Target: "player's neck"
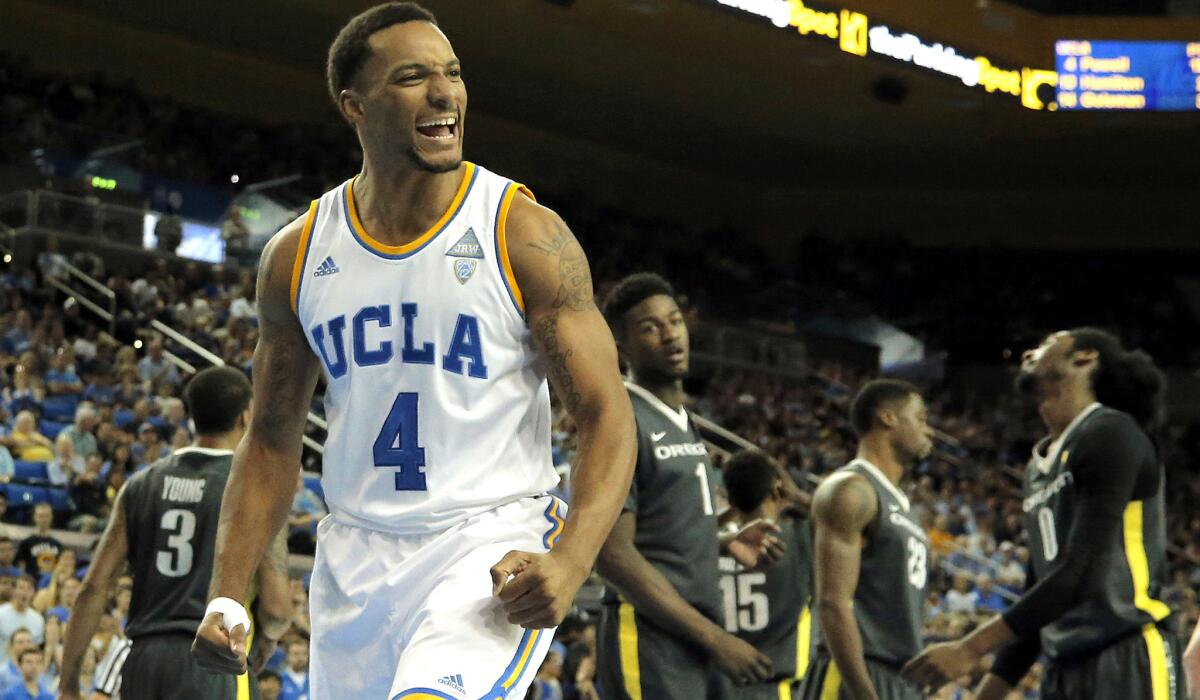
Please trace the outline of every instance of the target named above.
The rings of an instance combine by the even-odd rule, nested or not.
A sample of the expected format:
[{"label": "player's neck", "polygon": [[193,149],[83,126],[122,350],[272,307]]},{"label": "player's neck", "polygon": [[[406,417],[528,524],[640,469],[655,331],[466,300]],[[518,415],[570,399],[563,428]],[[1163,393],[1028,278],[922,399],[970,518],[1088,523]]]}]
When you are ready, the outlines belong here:
[{"label": "player's neck", "polygon": [[648,378],[644,380],[635,376],[634,383],[648,391],[673,410],[677,411],[684,406],[686,398],[681,379],[665,379],[656,381]]},{"label": "player's neck", "polygon": [[866,435],[861,441],[857,453],[857,458],[866,460],[876,467],[894,484],[898,486],[904,472],[904,467],[899,459],[894,448],[885,435],[874,433]]},{"label": "player's neck", "polygon": [[462,180],[465,164],[447,173],[433,173],[409,167],[397,168],[385,168],[373,163],[364,163],[363,171],[354,179],[352,186],[355,208],[361,223],[371,237],[386,245],[402,245],[412,241],[433,226],[448,209]]},{"label": "player's neck", "polygon": [[190,446],[204,449],[221,450],[227,450],[231,451],[235,450],[241,439],[242,431],[235,431],[232,433],[217,435],[197,435]]},{"label": "player's neck", "polygon": [[1051,434],[1052,438],[1056,439],[1060,437],[1077,417],[1091,405],[1096,402],[1096,397],[1089,387],[1064,387],[1061,393],[1043,404],[1040,409],[1044,421]]}]

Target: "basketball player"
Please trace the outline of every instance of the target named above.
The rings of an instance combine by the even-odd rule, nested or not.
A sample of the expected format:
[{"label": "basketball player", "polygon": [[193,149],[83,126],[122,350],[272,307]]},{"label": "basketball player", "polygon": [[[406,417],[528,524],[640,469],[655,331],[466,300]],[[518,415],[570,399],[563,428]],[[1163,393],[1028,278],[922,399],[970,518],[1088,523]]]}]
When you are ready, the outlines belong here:
[{"label": "basketball player", "polygon": [[1000,651],[977,696],[984,699],[1002,698],[1016,686],[1040,653],[1049,659],[1041,684],[1041,697],[1050,700],[1175,700],[1184,697],[1184,681],[1178,670],[1178,639],[1166,629],[1172,611],[1158,597],[1166,580],[1165,473],[1148,432],[1162,421],[1165,378],[1145,353],[1125,350],[1118,339],[1103,331],[1085,328],[1051,334],[1039,347],[1024,354],[1017,386],[1034,399],[1050,434],[1037,445],[1025,473],[1024,523],[1029,535],[1034,583],[1010,609],[959,641],[931,646],[905,670],[908,678],[931,688],[972,670],[983,655]]},{"label": "basketball player", "polygon": [[[771,676],[770,659],[724,629],[718,577],[719,539],[712,490],[716,478],[702,440],[684,408],[682,380],[688,370],[689,348],[687,329],[670,285],[658,275],[642,273],[626,277],[611,291],[605,303],[605,313],[633,379],[627,384],[637,423],[638,451],[636,473],[622,512],[603,549],[598,570],[619,593],[611,590],[601,622],[597,677],[604,700],[700,700],[726,697],[724,672],[741,684],[763,681]],[[745,531],[746,541],[725,543],[751,566],[763,555],[776,559],[782,546],[768,531],[778,529],[763,522]]]},{"label": "basketball player", "polygon": [[932,443],[925,404],[918,390],[906,382],[884,379],[867,383],[851,403],[850,420],[860,439],[856,459],[835,472],[818,487],[813,500],[815,598],[819,622],[819,647],[802,687],[804,700],[918,700],[923,694],[899,676],[900,667],[921,650],[929,543],[898,484],[910,467],[930,454]]},{"label": "basketball player", "polygon": [[[215,676],[199,668],[189,653],[192,637],[203,616],[211,574],[222,495],[229,473],[233,453],[250,419],[251,386],[243,373],[227,367],[203,369],[188,384],[183,394],[197,432],[194,442],[131,477],[118,495],[108,527],[92,560],[64,634],[61,688],[78,689],[81,661],[102,616],[112,582],[130,565],[134,586],[125,632],[133,644],[121,660],[120,683],[108,683],[101,689],[105,694],[139,700],[231,700],[255,697],[257,685],[247,676]],[[257,636],[277,641],[290,626],[291,608],[286,569],[286,533],[280,532],[258,570]],[[261,659],[264,664],[274,647],[269,643]],[[79,697],[69,690],[60,695],[65,699]]]},{"label": "basketball player", "polygon": [[[462,159],[467,96],[462,66],[431,13],[412,2],[381,4],[354,18],[340,31],[329,52],[328,79],[333,100],[357,134],[365,156],[362,172],[313,203],[307,215],[277,233],[264,251],[257,284],[261,334],[252,369],[256,384],[254,420],[236,455],[223,513],[209,615],[198,633],[196,654],[209,669],[237,673],[245,668],[240,599],[268,538],[286,519],[298,467],[306,413],[319,373],[324,375],[328,437],[325,444],[323,484],[331,514],[320,523],[311,589],[311,692],[319,700],[347,698],[522,697],[587,575],[627,492],[635,452],[632,412],[620,379],[613,340],[593,300],[589,267],[581,247],[557,214],[536,204],[527,188]],[[550,454],[551,412],[547,377],[578,427],[581,445],[569,522],[563,504],[546,494],[558,482]]]},{"label": "basketball player", "polygon": [[744,524],[761,519],[778,524],[780,531],[775,535],[783,542],[784,552],[781,559],[758,570],[750,570],[728,555],[720,558],[722,593],[725,601],[725,628],[770,657],[774,674],[767,682],[734,688],[730,696],[737,700],[791,700],[796,682],[804,677],[809,663],[811,639],[811,621],[809,605],[811,590],[811,535],[807,519],[801,518],[786,495],[785,485],[763,452],[745,450],[734,455],[724,467],[724,483],[737,522]]}]

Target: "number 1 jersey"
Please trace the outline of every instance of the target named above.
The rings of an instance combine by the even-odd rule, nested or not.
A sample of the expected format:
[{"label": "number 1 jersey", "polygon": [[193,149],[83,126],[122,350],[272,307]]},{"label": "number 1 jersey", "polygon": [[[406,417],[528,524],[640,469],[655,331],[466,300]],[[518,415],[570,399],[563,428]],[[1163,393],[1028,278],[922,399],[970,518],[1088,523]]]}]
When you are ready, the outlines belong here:
[{"label": "number 1 jersey", "polygon": [[304,224],[292,280],[293,307],[326,379],[325,410],[328,423],[322,483],[331,514],[345,523],[405,535],[440,532],[475,515],[516,500],[546,492],[557,484],[550,453],[551,409],[544,365],[538,360],[524,316],[523,300],[509,261],[505,228],[508,211],[516,195],[533,197],[523,186],[466,162],[454,200],[433,227],[406,245],[390,247],[373,238],[360,221],[352,179],[312,203]]},{"label": "number 1 jersey", "polygon": [[129,558],[134,584],[126,629],[129,638],[167,632],[194,633],[204,616],[213,563],[217,528],[223,494],[232,462],[232,451],[191,447],[181,449],[132,476],[127,483],[123,497]]}]

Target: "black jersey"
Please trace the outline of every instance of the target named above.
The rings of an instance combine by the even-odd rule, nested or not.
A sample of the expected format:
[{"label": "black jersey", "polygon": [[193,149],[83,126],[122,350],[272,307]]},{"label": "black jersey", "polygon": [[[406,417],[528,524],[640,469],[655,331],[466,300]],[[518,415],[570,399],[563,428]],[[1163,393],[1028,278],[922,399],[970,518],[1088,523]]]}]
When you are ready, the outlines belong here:
[{"label": "black jersey", "polygon": [[725,613],[725,628],[771,658],[776,679],[789,679],[801,677],[807,668],[811,641],[811,619],[809,608],[811,593],[811,537],[807,520],[787,516],[778,523],[781,531],[778,535],[784,545],[784,554],[781,559],[759,570],[747,570],[729,556],[721,556],[720,563],[722,573],[721,584]]},{"label": "black jersey", "polygon": [[131,477],[125,488],[124,502],[129,556],[134,583],[126,632],[130,638],[166,632],[194,633],[204,616],[215,551],[216,534],[222,498],[232,461],[232,451],[185,447]]},{"label": "black jersey", "polygon": [[864,656],[891,665],[900,665],[915,657],[923,648],[922,631],[928,574],[928,537],[911,512],[908,499],[877,467],[862,459],[856,459],[838,471],[848,471],[864,476],[877,494],[879,513],[862,551],[859,580],[853,598],[855,616],[862,640]]},{"label": "black jersey", "polygon": [[684,410],[675,411],[640,386],[628,385],[637,425],[638,453],[635,471],[625,509],[636,514],[635,548],[657,569],[661,572],[684,599],[714,621],[722,622],[718,575],[719,542],[717,517],[712,494],[715,475],[702,439]]},{"label": "black jersey", "polygon": [[[1160,622],[1172,613],[1159,597],[1166,579],[1165,476],[1152,441],[1129,415],[1095,403],[1077,418],[1056,443],[1041,442],[1025,472],[1024,525],[1029,533],[1032,567],[1037,579],[1046,579],[1066,554],[1060,550],[1072,529],[1081,488],[1088,488],[1081,481],[1095,479],[1132,484],[1124,505],[1123,526],[1108,542],[1097,543],[1105,565],[1089,569],[1096,574],[1086,580],[1077,605],[1041,629],[1042,651],[1052,660],[1069,659],[1106,646],[1148,624]],[[1120,478],[1112,472],[1117,469],[1131,471]]]}]

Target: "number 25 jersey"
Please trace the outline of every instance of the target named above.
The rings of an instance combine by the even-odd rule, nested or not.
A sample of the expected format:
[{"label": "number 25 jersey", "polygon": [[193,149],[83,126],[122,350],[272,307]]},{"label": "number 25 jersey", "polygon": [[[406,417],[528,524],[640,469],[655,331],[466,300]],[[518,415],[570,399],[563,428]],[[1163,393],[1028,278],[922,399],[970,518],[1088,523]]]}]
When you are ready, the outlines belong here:
[{"label": "number 25 jersey", "polygon": [[331,513],[343,522],[404,535],[438,532],[500,505],[547,491],[558,482],[550,456],[550,401],[545,369],[535,352],[506,247],[505,221],[513,198],[532,195],[523,187],[471,163],[464,163],[461,183],[449,207],[431,229],[404,246],[386,246],[372,237],[359,219],[352,179],[313,202],[303,227],[292,279],[294,310],[326,378],[325,408],[328,424],[322,483]]}]

